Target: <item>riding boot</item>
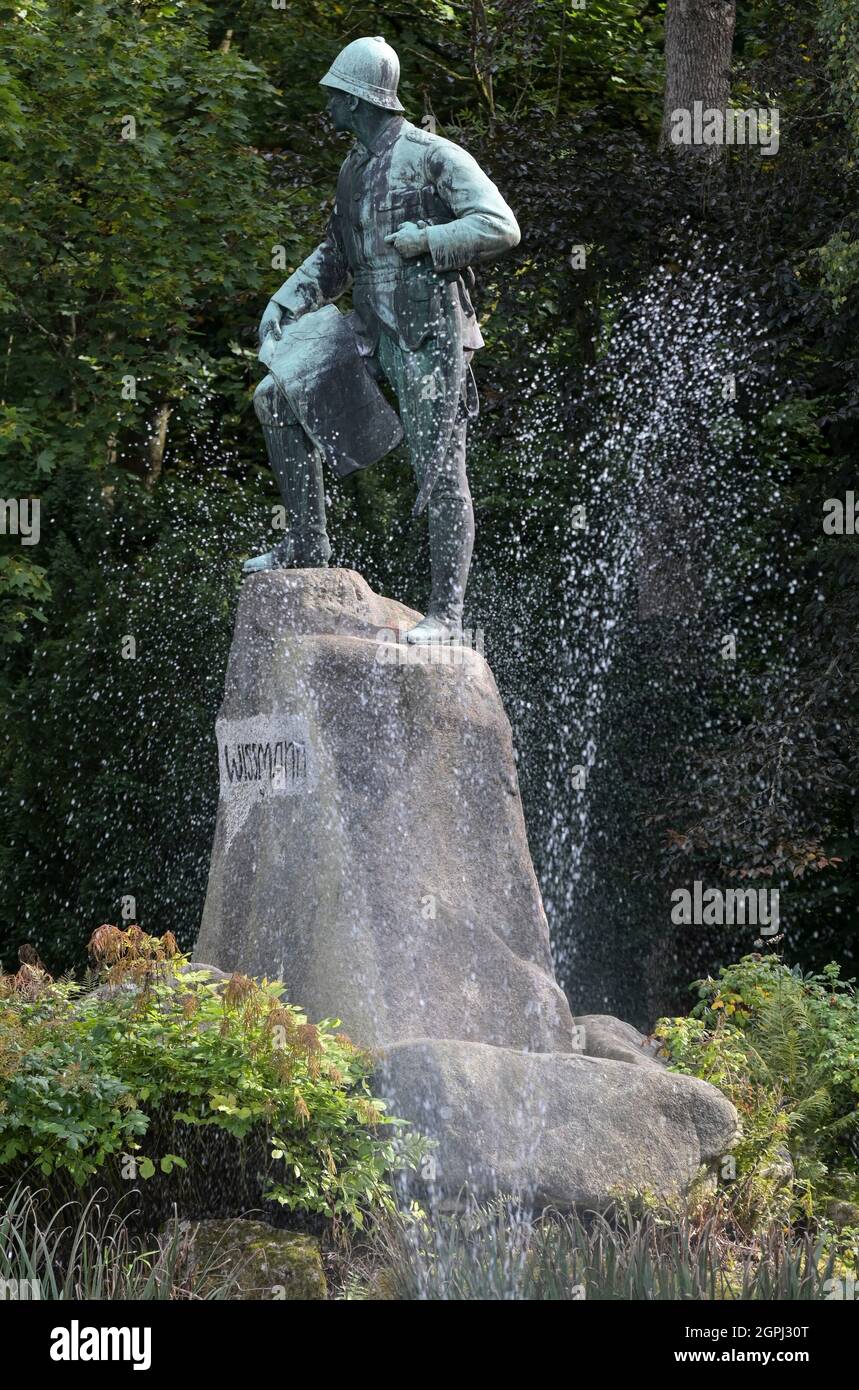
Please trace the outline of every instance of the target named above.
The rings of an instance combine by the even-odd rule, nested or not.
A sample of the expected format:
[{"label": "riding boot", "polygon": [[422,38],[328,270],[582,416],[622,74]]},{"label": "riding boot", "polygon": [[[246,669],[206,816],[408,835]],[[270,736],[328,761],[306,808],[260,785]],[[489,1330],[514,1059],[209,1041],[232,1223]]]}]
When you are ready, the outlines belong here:
[{"label": "riding boot", "polygon": [[464,601],[474,542],[474,521],[471,497],[465,472],[465,452],[466,420],[459,420],[454,427],[446,468],[436,483],[428,505],[428,522],[431,568],[431,593],[427,615],[454,629],[461,629]]}]

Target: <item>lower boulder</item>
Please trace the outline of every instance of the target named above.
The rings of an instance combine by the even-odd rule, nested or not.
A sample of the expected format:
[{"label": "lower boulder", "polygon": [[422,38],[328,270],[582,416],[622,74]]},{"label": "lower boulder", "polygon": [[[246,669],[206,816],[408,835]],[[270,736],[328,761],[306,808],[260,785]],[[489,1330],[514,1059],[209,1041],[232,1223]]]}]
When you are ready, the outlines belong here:
[{"label": "lower boulder", "polygon": [[213,1219],[184,1224],[184,1233],[190,1247],[190,1264],[197,1273],[197,1290],[204,1298],[222,1296],[234,1301],[317,1301],[326,1299],[327,1291],[318,1240],[311,1235],[276,1229],[260,1221],[237,1219]]},{"label": "lower boulder", "polygon": [[645,1065],[580,1054],[541,1054],[448,1039],[398,1043],[386,1049],[375,1083],[394,1114],[406,1117],[424,1134],[439,1141],[431,1166],[430,1198],[442,1203],[456,1201],[466,1189],[480,1199],[497,1192],[517,1193],[532,1207],[604,1209],[618,1193],[647,1190],[666,1195],[686,1192],[705,1166],[724,1156],[737,1134],[737,1115],[732,1105],[713,1087],[697,1079],[672,1073],[654,1060]]}]

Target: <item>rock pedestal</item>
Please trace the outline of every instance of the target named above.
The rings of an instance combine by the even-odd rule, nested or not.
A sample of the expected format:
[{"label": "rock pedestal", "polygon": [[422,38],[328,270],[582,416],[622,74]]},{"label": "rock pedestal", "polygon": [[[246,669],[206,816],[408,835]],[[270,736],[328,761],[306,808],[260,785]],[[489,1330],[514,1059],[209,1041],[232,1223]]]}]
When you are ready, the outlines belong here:
[{"label": "rock pedestal", "polygon": [[338,1017],[354,1040],[375,1048],[412,1038],[461,1038],[535,1051],[571,1050],[574,1027],[566,999],[553,978],[547,925],[527,843],[509,726],[489,667],[476,651],[460,647],[455,664],[430,663],[395,638],[420,615],[375,594],[358,573],[335,569],[265,571],[244,581],[218,728],[221,794],[208,891],[196,956],[221,968],[283,979],[289,995],[315,1018]]},{"label": "rock pedestal", "polygon": [[221,794],[206,904],[194,958],[226,970],[284,980],[289,998],[315,1019],[338,1018],[354,1040],[381,1052],[379,1082],[394,1111],[439,1139],[435,1179],[450,1191],[467,1182],[482,1196],[511,1185],[556,1204],[604,1199],[610,1187],[648,1175],[648,1185],[666,1190],[689,1185],[700,1165],[725,1152],[735,1129],[735,1112],[714,1088],[669,1073],[642,1050],[636,1031],[611,1019],[586,1020],[578,1030],[553,974],[547,925],[528,847],[509,725],[489,667],[477,651],[410,648],[398,638],[420,615],[375,593],[354,571],[276,570],[251,575],[243,585],[217,733]]}]

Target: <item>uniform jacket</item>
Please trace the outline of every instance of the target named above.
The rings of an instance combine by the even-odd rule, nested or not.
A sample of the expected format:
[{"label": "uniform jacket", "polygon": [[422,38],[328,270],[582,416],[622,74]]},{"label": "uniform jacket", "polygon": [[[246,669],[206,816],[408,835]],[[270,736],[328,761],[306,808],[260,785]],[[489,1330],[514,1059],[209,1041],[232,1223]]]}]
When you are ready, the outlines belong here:
[{"label": "uniform jacket", "polygon": [[[454,143],[395,116],[383,129],[371,150],[357,141],[340,169],[335,202],[323,241],[272,297],[297,317],[336,299],[352,284],[353,300],[352,324],[362,353],[373,353],[381,324],[387,327],[410,351],[444,327],[468,352],[484,345],[463,277],[470,265],[493,258],[521,240],[516,218],[496,187],[469,153]],[[407,222],[423,223],[428,229],[429,253],[406,260],[384,239]]]}]

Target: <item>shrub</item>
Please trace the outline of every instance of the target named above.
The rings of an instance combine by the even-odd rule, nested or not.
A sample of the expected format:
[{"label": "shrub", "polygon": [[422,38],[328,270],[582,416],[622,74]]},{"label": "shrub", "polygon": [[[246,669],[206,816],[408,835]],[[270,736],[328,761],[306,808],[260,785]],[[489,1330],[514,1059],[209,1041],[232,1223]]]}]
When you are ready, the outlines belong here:
[{"label": "shrub", "polygon": [[[374,1058],[353,1044],[332,1019],[312,1024],[298,1008],[284,1001],[282,984],[234,975],[217,982],[207,972],[191,971],[169,934],[159,941],[134,928],[102,927],[89,943],[104,984],[88,993],[71,981],[54,982],[36,966],[24,966],[14,977],[0,977],[0,1170],[9,1180],[36,1174],[58,1192],[96,1180],[115,1193],[121,1182],[194,1168],[205,1187],[217,1179],[235,1203],[240,1178],[233,1174],[244,1158],[263,1167],[258,1195],[289,1210],[362,1223],[365,1211],[393,1204],[386,1173],[418,1162],[419,1149],[369,1090]],[[207,1150],[225,1159],[204,1173]],[[215,1148],[199,1141],[202,1133],[215,1139]]]},{"label": "shrub", "polygon": [[[694,982],[700,1000],[687,1018],[660,1019],[655,1031],[672,1068],[715,1084],[737,1106],[743,1132],[735,1152],[740,1197],[736,1214],[752,1222],[764,1211],[822,1213],[824,1201],[836,1195],[855,1199],[859,1193],[859,1000],[851,982],[839,979],[839,966],[830,963],[819,976],[786,966],[778,956],[752,954],[721,970],[719,976]],[[785,1182],[784,1149],[790,1152],[795,1181]]]}]

